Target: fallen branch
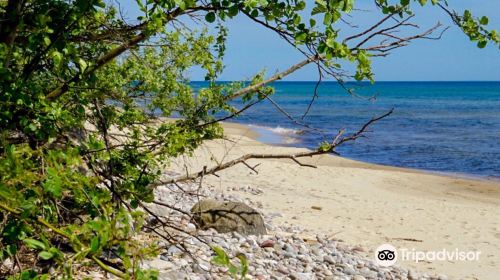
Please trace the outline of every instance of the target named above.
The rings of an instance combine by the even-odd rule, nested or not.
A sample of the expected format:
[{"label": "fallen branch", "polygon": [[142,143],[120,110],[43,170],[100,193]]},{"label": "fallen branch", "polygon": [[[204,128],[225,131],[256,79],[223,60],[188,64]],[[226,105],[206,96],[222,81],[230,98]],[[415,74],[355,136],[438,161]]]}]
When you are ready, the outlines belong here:
[{"label": "fallen branch", "polygon": [[366,132],[368,127],[374,123],[392,114],[394,109],[392,109],[380,116],[372,118],[361,127],[358,131],[351,135],[340,139],[340,137],[344,132],[344,130],[339,131],[327,149],[319,149],[312,151],[301,152],[290,154],[262,154],[252,153],[241,156],[233,160],[220,164],[209,169],[205,167],[203,170],[193,173],[177,177],[167,180],[162,180],[150,185],[152,188],[163,185],[172,184],[178,182],[195,180],[202,176],[209,175],[213,175],[217,172],[241,163],[245,164],[247,160],[252,159],[290,159],[301,166],[316,168],[316,166],[308,164],[304,164],[297,160],[298,158],[311,157],[318,155],[333,153],[333,154],[340,155],[334,150],[340,145],[349,141],[353,141],[362,136]]},{"label": "fallen branch", "polygon": [[390,238],[393,240],[405,241],[414,242],[423,242],[423,240],[412,238]]}]

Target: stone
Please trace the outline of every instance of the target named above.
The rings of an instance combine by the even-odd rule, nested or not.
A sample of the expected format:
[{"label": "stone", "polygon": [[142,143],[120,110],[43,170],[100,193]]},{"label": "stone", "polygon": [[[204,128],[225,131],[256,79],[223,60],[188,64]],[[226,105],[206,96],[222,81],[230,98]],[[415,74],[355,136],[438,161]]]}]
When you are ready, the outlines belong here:
[{"label": "stone", "polygon": [[354,269],[352,267],[348,266],[344,267],[344,268],[343,272],[348,275],[352,275],[356,273]]},{"label": "stone", "polygon": [[11,267],[13,264],[12,260],[10,259],[12,258],[7,258],[3,261],[2,265],[6,267]]},{"label": "stone", "polygon": [[194,263],[192,266],[193,272],[203,274],[207,273],[211,269],[211,265],[210,264],[206,262],[201,261],[198,263]]},{"label": "stone", "polygon": [[410,270],[408,272],[408,278],[411,279],[419,279],[419,277],[418,273],[414,272],[416,271]]},{"label": "stone", "polygon": [[288,244],[285,244],[284,248],[283,249],[288,252],[294,254],[296,254],[296,250],[295,249],[292,245]]},{"label": "stone", "polygon": [[377,276],[377,272],[369,269],[368,267],[365,267],[360,270],[360,271],[363,276],[369,278],[376,278]]},{"label": "stone", "polygon": [[180,255],[184,252],[181,249],[174,245],[173,245],[168,248],[167,253],[169,255]]},{"label": "stone", "polygon": [[267,240],[266,240],[259,244],[260,247],[263,248],[269,247],[273,247],[275,243],[273,240],[269,239]]},{"label": "stone", "polygon": [[283,275],[288,275],[288,269],[284,266],[280,266],[277,271],[280,273],[285,274]]},{"label": "stone", "polygon": [[186,227],[186,231],[190,233],[192,233],[196,231],[196,226],[194,224],[190,223],[188,223]]},{"label": "stone", "polygon": [[329,255],[325,255],[323,258],[324,261],[328,263],[333,265],[334,264],[336,263],[333,257]]},{"label": "stone", "polygon": [[311,250],[312,253],[317,256],[322,256],[323,254],[319,248],[315,247],[314,246]]},{"label": "stone", "polygon": [[326,275],[324,276],[333,276],[333,273],[329,270],[324,270],[324,272],[322,272]]},{"label": "stone", "polygon": [[189,279],[187,274],[181,271],[169,271],[167,272],[163,272],[159,274],[159,278],[157,279],[163,279],[168,280],[173,279],[171,280],[178,279]]},{"label": "stone", "polygon": [[367,252],[366,251],[363,247],[359,246],[356,246],[351,249],[354,251],[363,252]]},{"label": "stone", "polygon": [[159,271],[166,271],[171,270],[176,267],[175,266],[172,262],[168,261],[165,260],[161,258],[158,258],[145,262],[145,264],[150,267],[148,268],[153,268]]},{"label": "stone", "polygon": [[446,275],[440,274],[439,276],[438,274],[438,279],[441,280],[448,280],[448,277]]},{"label": "stone", "polygon": [[207,199],[199,202],[194,205],[191,210],[194,219],[201,229],[213,228],[220,233],[234,232],[235,231],[241,234],[248,235],[262,235],[267,233],[263,218],[258,212],[244,203],[231,201],[219,201],[211,199]]},{"label": "stone", "polygon": [[294,273],[290,275],[290,278],[293,280],[309,280],[316,279],[316,278],[313,273]]}]

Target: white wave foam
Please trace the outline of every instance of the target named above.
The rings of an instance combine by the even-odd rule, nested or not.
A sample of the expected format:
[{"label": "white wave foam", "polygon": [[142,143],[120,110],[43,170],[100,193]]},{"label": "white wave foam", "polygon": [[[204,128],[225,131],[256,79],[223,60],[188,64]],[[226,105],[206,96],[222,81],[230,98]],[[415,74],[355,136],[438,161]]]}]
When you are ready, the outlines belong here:
[{"label": "white wave foam", "polygon": [[296,135],[300,133],[300,130],[288,128],[281,127],[281,126],[273,127],[254,125],[249,125],[249,126],[267,130],[272,132],[276,134],[283,135]]}]

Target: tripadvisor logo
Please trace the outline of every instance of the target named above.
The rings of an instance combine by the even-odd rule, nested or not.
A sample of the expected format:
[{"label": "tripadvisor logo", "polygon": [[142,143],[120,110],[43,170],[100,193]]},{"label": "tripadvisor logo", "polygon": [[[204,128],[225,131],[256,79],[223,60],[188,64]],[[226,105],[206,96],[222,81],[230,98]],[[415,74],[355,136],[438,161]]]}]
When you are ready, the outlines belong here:
[{"label": "tripadvisor logo", "polygon": [[382,244],[375,251],[375,261],[378,265],[386,267],[394,265],[398,261],[398,256],[401,261],[413,261],[417,263],[424,261],[449,261],[453,262],[458,261],[479,261],[481,251],[462,251],[458,249],[450,250],[444,249],[437,251],[420,251],[415,249],[399,248],[399,255],[397,249],[393,246],[389,244]]},{"label": "tripadvisor logo", "polygon": [[383,244],[378,247],[375,251],[375,261],[378,265],[386,267],[391,266],[395,264],[397,260],[397,252],[396,248],[391,245],[387,244]]}]

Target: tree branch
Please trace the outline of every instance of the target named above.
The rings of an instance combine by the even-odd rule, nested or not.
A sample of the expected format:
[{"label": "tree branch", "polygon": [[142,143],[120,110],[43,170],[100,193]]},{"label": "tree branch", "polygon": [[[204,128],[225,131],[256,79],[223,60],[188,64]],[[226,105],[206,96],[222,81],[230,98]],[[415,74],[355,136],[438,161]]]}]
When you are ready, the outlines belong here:
[{"label": "tree branch", "polygon": [[226,100],[230,100],[239,97],[248,93],[256,91],[260,88],[266,85],[275,81],[280,80],[285,77],[305,66],[313,62],[319,61],[322,57],[318,55],[308,57],[308,58],[302,61],[275,75],[271,77],[266,80],[253,85],[251,85],[239,90],[233,94],[226,97]]},{"label": "tree branch", "polygon": [[167,180],[162,180],[152,184],[149,187],[153,188],[161,185],[165,185],[183,181],[191,181],[206,175],[212,175],[219,171],[229,168],[240,163],[243,163],[250,159],[290,159],[300,165],[315,168],[313,165],[300,163],[297,159],[299,158],[310,157],[318,155],[333,153],[339,155],[335,150],[338,146],[346,142],[353,141],[362,136],[370,125],[392,114],[395,109],[392,109],[380,116],[372,118],[361,127],[358,131],[351,135],[338,140],[343,133],[342,129],[327,149],[319,149],[311,151],[301,152],[290,154],[264,154],[252,153],[246,154],[235,159],[218,165],[208,169],[204,168],[203,170],[193,173],[177,177]]},{"label": "tree branch", "polygon": [[[49,93],[47,94],[46,98],[48,101],[52,101],[56,99],[63,94],[69,90],[69,85],[77,82],[81,80],[82,78],[91,74],[106,64],[126,51],[147,39],[152,35],[147,33],[143,31],[126,42],[110,51],[96,60],[96,62],[87,70],[83,73],[74,76],[74,77],[60,85]],[[167,15],[166,23],[167,23],[183,13],[184,11],[178,8],[173,11]]]}]

